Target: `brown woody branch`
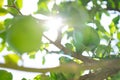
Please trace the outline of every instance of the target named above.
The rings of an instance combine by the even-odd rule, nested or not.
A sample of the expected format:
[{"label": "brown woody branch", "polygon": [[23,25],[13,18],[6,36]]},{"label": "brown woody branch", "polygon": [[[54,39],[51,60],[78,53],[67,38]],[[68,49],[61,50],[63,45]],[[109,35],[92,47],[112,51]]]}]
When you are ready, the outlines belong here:
[{"label": "brown woody branch", "polygon": [[94,60],[91,58],[84,56],[80,55],[82,54],[76,53],[64,47],[61,43],[57,42],[54,42],[47,37],[47,36],[43,34],[44,37],[50,41],[50,43],[52,43],[53,44],[61,50],[63,50],[65,54],[70,53],[72,53],[72,57],[74,57],[83,61],[84,62],[96,62],[96,60]]},{"label": "brown woody branch", "polygon": [[[21,66],[16,65],[6,64],[0,63],[0,67],[5,68],[7,68],[17,70],[29,72],[37,72],[41,73],[52,72],[68,72],[66,71],[70,72],[74,72],[76,68],[77,69],[79,68],[79,64],[72,63],[61,65],[57,67],[49,68],[32,68]],[[69,68],[67,67],[72,66]],[[75,69],[74,70],[74,68],[75,68]],[[72,69],[73,69],[73,70],[72,71]],[[76,71],[77,71],[78,70],[76,70]]]},{"label": "brown woody branch", "polygon": [[18,70],[32,72],[46,73],[47,72],[56,72],[54,73],[58,72],[71,73],[77,74],[75,75],[79,76],[79,72],[81,71],[88,70],[95,70],[95,73],[91,73],[83,76],[78,79],[81,80],[102,80],[108,77],[109,76],[110,76],[116,73],[120,70],[120,59],[115,59],[113,60],[102,60],[97,62],[91,63],[81,63],[83,64],[71,63],[63,64],[57,67],[49,68],[42,69],[38,68],[28,68],[27,66],[27,68],[23,66],[13,65],[0,63],[0,67],[13,69]]},{"label": "brown woody branch", "polygon": [[102,80],[106,79],[111,76],[112,76],[120,71],[120,68],[116,69],[115,68],[111,69],[103,68],[105,69],[103,69],[99,71],[88,74],[84,75],[79,78],[79,80]]},{"label": "brown woody branch", "polygon": [[[100,60],[100,64],[97,65],[101,66],[101,70],[99,67],[98,70],[92,73],[84,75],[79,78],[79,80],[102,80],[106,79],[111,76],[112,76],[120,71],[120,64],[119,63],[120,59],[115,59],[111,60],[104,60],[106,61],[102,60],[103,61],[104,61],[102,64]],[[105,63],[104,64],[104,62],[105,62]]]}]

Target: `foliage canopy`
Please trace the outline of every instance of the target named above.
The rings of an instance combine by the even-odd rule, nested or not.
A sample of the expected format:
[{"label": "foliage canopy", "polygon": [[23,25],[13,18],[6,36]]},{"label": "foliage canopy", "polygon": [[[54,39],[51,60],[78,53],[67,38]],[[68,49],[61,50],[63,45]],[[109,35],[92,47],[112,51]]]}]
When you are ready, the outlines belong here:
[{"label": "foliage canopy", "polygon": [[[13,52],[12,54],[5,54],[2,56],[4,59],[4,63],[0,63],[0,67],[13,69],[18,70],[33,72],[37,72],[42,73],[35,76],[33,80],[119,80],[120,78],[120,55],[120,1],[118,0],[60,0],[60,3],[57,3],[57,0],[38,0],[37,6],[38,8],[33,14],[29,15],[24,15],[21,11],[23,3],[23,0],[7,0],[7,5],[4,5],[4,0],[0,0],[0,17],[3,17],[9,14],[13,17],[11,18],[7,18],[3,20],[0,20],[0,52],[4,51],[6,49]],[[34,59],[37,52],[44,52],[47,54],[55,53],[58,54],[63,54],[72,57],[72,59],[68,57],[61,56],[59,60],[60,62],[60,66],[51,68],[41,69],[24,67],[24,65],[19,66],[18,63],[20,61],[25,62],[22,58],[23,55],[27,53],[30,57],[30,58]],[[46,23],[49,19],[48,20],[49,17],[58,18],[56,17],[61,17],[62,21],[62,23],[60,24],[58,29],[56,29],[57,33],[57,37],[54,41],[46,35],[44,34],[46,33],[51,29],[46,27]],[[0,70],[0,80],[11,80],[15,76],[9,72],[5,70]],[[102,17],[104,16],[111,17],[111,15],[116,15],[116,16],[112,18],[111,22],[106,27],[103,23],[102,25],[102,20],[107,20]],[[51,44],[56,46],[56,47],[60,49],[56,51],[50,51],[49,48]],[[34,16],[34,15],[38,15],[36,14],[41,14],[47,17],[47,19],[40,19]],[[43,56],[43,60],[42,63],[44,64],[45,63],[45,59]],[[52,3],[51,8],[47,5],[51,3]],[[48,42],[44,41],[44,37],[45,38],[49,41]],[[84,74],[85,71],[88,71],[88,73]],[[46,75],[47,72],[51,73],[50,74]],[[22,80],[28,80],[24,78],[23,78]],[[66,39],[66,42],[62,40]],[[52,28],[54,26],[49,26]]]}]

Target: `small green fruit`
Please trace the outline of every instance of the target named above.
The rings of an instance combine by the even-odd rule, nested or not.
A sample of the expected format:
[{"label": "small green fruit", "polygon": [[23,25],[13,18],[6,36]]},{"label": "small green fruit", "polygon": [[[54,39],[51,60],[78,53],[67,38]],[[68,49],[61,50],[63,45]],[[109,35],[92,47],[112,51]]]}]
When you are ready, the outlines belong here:
[{"label": "small green fruit", "polygon": [[19,16],[15,17],[12,21],[12,23],[10,27],[7,31],[6,39],[8,44],[11,48],[12,49],[17,52],[20,53],[30,52],[39,50],[41,43],[41,41],[43,30],[41,26],[37,21],[36,19],[31,16]]},{"label": "small green fruit", "polygon": [[79,52],[83,52],[84,50],[88,51],[93,50],[99,45],[100,41],[99,35],[98,34],[96,30],[91,27],[87,26],[85,27],[83,27],[79,29],[73,31],[73,42],[75,43],[73,43],[76,48],[76,51]]}]

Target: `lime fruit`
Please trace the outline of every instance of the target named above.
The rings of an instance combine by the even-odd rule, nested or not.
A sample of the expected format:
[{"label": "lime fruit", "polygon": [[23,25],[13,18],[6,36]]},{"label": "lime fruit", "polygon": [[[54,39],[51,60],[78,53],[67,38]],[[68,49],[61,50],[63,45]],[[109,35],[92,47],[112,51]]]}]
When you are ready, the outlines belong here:
[{"label": "lime fruit", "polygon": [[83,27],[79,29],[73,31],[73,42],[75,43],[73,43],[76,48],[76,51],[79,52],[83,52],[84,50],[88,51],[93,50],[99,45],[100,41],[100,40],[99,36],[97,32],[94,28],[87,26],[85,27]]},{"label": "lime fruit", "polygon": [[8,44],[10,47],[10,48],[19,53],[22,53],[35,51],[39,50],[41,44],[41,40],[43,31],[43,29],[39,23],[38,23],[36,19],[31,16],[18,16],[16,17],[12,20],[12,21],[11,25],[7,31],[6,39]]}]

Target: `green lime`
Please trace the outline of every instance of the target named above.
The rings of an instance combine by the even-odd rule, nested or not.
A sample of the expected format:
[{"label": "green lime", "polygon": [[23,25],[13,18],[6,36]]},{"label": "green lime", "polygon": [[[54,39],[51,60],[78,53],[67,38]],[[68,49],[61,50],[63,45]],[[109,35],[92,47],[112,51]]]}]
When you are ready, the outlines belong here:
[{"label": "green lime", "polygon": [[6,39],[8,44],[11,48],[12,49],[17,52],[20,53],[30,52],[39,50],[41,43],[41,41],[43,30],[41,26],[37,21],[36,19],[31,16],[19,16],[15,17],[12,21],[12,24],[11,25],[7,31]]}]

